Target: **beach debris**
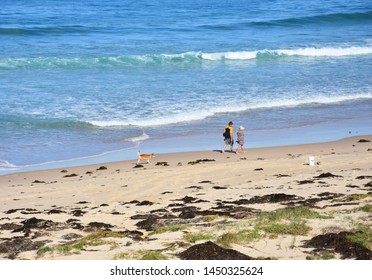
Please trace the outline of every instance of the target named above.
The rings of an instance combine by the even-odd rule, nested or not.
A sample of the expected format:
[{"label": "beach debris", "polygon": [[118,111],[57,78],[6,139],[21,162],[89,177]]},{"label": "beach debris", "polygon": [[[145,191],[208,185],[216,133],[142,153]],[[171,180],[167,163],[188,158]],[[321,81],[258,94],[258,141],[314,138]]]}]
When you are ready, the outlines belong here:
[{"label": "beach debris", "polygon": [[30,251],[37,250],[46,244],[49,241],[33,241],[28,238],[22,237],[15,237],[13,238],[5,241],[1,243],[0,244],[0,253],[4,253],[8,254],[7,258],[11,259],[15,259],[18,254],[25,251]]},{"label": "beach debris", "polygon": [[300,180],[302,181],[297,181],[299,185],[308,184],[315,183],[314,180]]},{"label": "beach debris", "polygon": [[372,176],[363,176],[365,175],[356,177],[356,179],[360,180],[367,179],[372,179]]},{"label": "beach debris", "polygon": [[200,160],[192,161],[188,162],[188,164],[193,165],[198,164],[204,162],[211,162],[216,160],[214,159],[198,159]]},{"label": "beach debris", "polygon": [[31,183],[47,183],[44,181],[36,180]]},{"label": "beach debris", "polygon": [[107,170],[107,167],[105,166],[100,166],[97,170],[96,168],[97,171],[102,170]]},{"label": "beach debris", "polygon": [[265,169],[261,168],[257,168],[252,171],[263,171]]},{"label": "beach debris", "polygon": [[211,241],[207,241],[207,242],[200,244],[195,245],[182,252],[178,254],[179,258],[183,260],[252,260],[253,258],[249,256],[232,249],[226,249],[217,245]]},{"label": "beach debris", "polygon": [[161,193],[163,195],[168,194],[170,194],[174,193],[170,191],[166,191]]},{"label": "beach debris", "polygon": [[67,240],[76,240],[82,238],[83,236],[79,234],[73,233],[68,233],[70,234],[66,234],[61,237],[62,239]]},{"label": "beach debris", "polygon": [[171,166],[167,163],[169,162],[158,162],[154,165],[159,166]]},{"label": "beach debris", "polygon": [[154,204],[155,203],[146,200],[145,201],[139,202],[135,205],[137,206],[149,206]]},{"label": "beach debris", "polygon": [[372,142],[370,140],[362,139],[361,139],[357,142],[360,143],[365,143]]},{"label": "beach debris", "polygon": [[63,173],[67,173],[69,171],[65,170],[62,170],[59,172]]},{"label": "beach debris", "polygon": [[348,184],[349,185],[344,186],[347,188],[360,188],[360,186]]},{"label": "beach debris", "polygon": [[76,217],[83,216],[86,212],[87,211],[83,211],[80,209],[76,209],[72,210],[70,214],[71,214]]},{"label": "beach debris", "polygon": [[351,241],[350,237],[356,233],[343,231],[338,233],[329,233],[321,235],[318,235],[309,240],[305,242],[304,247],[307,248],[315,247],[315,252],[321,250],[332,249],[337,253],[341,254],[342,258],[345,259],[368,260],[372,260],[372,251],[360,244],[355,242]]},{"label": "beach debris", "polygon": [[26,208],[21,208],[17,209],[10,209],[4,212],[6,214],[11,214],[21,210],[24,210]]},{"label": "beach debris", "polygon": [[58,214],[65,213],[67,212],[60,210],[56,209],[52,209],[46,212],[48,215],[53,214]]},{"label": "beach debris", "polygon": [[43,230],[55,230],[61,225],[58,223],[56,223],[50,220],[36,219],[38,218],[32,217],[21,222],[22,226],[12,231],[13,233],[16,232],[23,232],[27,238],[30,234],[32,229]]},{"label": "beach debris", "polygon": [[196,201],[197,199],[197,198],[186,196],[185,197],[181,199],[177,199],[184,202],[185,203],[191,203]]},{"label": "beach debris", "polygon": [[90,222],[84,229],[84,231],[93,232],[104,229],[105,230],[109,230],[109,229],[114,227],[113,225],[101,222]]},{"label": "beach debris", "polygon": [[85,201],[80,201],[75,204],[89,204],[89,202]]},{"label": "beach debris", "polygon": [[226,188],[228,187],[215,186],[214,186],[211,188],[218,190],[228,189]]},{"label": "beach debris", "polygon": [[342,178],[344,176],[336,175],[335,175],[331,173],[327,172],[328,173],[323,173],[317,176],[313,177],[314,178],[318,179],[325,178],[333,178],[338,177]]},{"label": "beach debris", "polygon": [[227,203],[240,205],[247,204],[270,203],[278,203],[288,201],[303,199],[303,197],[301,197],[294,195],[290,195],[282,193],[277,193],[275,194],[270,194],[262,196],[255,196],[250,199],[242,199],[234,201],[225,201],[222,203]]},{"label": "beach debris", "polygon": [[275,174],[277,175],[273,175],[278,178],[287,177],[292,177],[290,175],[282,174]]},{"label": "beach debris", "polygon": [[77,174],[73,173],[68,175],[62,176],[65,178],[71,177],[75,177],[79,175]]},{"label": "beach debris", "polygon": [[203,189],[203,187],[199,186],[191,186],[189,187],[184,188],[186,189]]},{"label": "beach debris", "polygon": [[148,231],[153,231],[162,226],[163,225],[159,223],[159,221],[158,217],[154,217],[157,215],[148,215],[150,216],[146,219],[139,222],[135,224],[138,228]]}]

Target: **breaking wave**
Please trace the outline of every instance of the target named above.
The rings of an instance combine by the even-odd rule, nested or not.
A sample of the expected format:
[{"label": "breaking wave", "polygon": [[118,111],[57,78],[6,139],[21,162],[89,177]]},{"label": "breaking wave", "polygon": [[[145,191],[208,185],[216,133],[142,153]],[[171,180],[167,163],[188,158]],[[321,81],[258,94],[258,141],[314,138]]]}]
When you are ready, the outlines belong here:
[{"label": "breaking wave", "polygon": [[80,57],[74,58],[47,57],[27,58],[0,58],[0,70],[27,69],[78,69],[101,68],[117,68],[134,67],[172,65],[196,65],[213,61],[215,63],[224,63],[228,61],[265,60],[295,57],[299,58],[304,57],[338,57],[357,56],[372,55],[372,46],[351,46],[349,47],[324,47],[320,48],[314,47],[310,47],[290,49],[239,51],[216,52],[214,53],[202,52],[189,52],[177,54],[160,54],[115,56],[84,58]]}]

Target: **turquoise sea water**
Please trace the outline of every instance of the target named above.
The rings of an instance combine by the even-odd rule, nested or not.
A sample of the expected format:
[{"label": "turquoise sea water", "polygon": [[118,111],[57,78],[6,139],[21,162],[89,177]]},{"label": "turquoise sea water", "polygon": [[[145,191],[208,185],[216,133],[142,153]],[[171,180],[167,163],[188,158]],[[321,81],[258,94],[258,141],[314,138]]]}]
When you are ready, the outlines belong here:
[{"label": "turquoise sea water", "polygon": [[331,140],[351,135],[372,133],[372,2],[368,0],[350,1],[302,1],[298,0],[254,1],[191,0],[187,1],[153,0],[140,1],[56,0],[1,0],[0,13],[0,174],[53,165],[46,162],[71,164],[70,160],[82,157],[84,163],[135,158],[138,149],[155,153],[205,149],[219,149],[222,144],[222,130],[229,120],[246,127],[247,146],[292,144],[298,142]]}]

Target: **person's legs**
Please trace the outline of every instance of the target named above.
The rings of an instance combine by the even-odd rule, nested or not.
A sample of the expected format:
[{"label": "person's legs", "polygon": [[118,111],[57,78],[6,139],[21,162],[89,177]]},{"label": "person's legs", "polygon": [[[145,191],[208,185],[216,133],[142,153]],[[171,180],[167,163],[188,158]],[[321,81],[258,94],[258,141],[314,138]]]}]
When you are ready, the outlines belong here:
[{"label": "person's legs", "polygon": [[241,149],[242,149],[244,155],[246,153],[244,149],[243,145],[241,145]]},{"label": "person's legs", "polygon": [[237,154],[239,150],[240,148],[241,150],[241,145],[239,143],[238,146],[235,152]]},{"label": "person's legs", "polygon": [[225,153],[225,149],[227,145],[225,143],[222,149],[221,148],[221,153]]}]

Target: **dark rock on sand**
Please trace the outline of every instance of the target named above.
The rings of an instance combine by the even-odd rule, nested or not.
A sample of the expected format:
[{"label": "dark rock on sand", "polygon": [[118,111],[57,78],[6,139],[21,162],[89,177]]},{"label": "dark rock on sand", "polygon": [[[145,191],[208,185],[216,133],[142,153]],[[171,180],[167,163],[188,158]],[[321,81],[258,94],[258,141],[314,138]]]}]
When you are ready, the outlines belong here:
[{"label": "dark rock on sand", "polygon": [[309,248],[314,247],[318,251],[329,249],[333,249],[337,253],[341,254],[343,259],[369,260],[372,260],[372,251],[365,247],[348,239],[348,237],[355,233],[349,232],[344,232],[346,231],[338,233],[330,233],[316,236],[309,240],[305,242],[304,247]]},{"label": "dark rock on sand", "polygon": [[195,245],[177,255],[184,260],[252,260],[253,258],[239,252],[235,250],[229,249],[225,249],[221,247],[210,241],[202,244]]}]

